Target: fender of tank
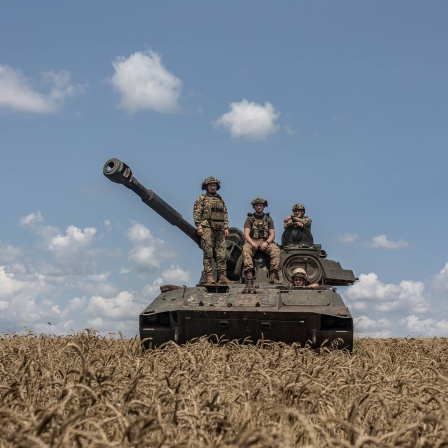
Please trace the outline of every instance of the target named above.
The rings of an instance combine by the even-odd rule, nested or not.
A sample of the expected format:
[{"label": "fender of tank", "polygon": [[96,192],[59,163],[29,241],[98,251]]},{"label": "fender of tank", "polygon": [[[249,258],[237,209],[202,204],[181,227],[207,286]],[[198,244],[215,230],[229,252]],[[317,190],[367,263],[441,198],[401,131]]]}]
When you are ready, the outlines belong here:
[{"label": "fender of tank", "polygon": [[[248,283],[242,276],[242,248],[244,241],[242,230],[232,227],[226,241],[227,251],[227,276],[236,282],[231,285],[203,285],[203,273],[198,284],[190,287],[174,285],[160,286],[161,292],[139,316],[140,337],[145,348],[156,348],[171,340],[181,344],[198,337],[213,336],[219,341],[236,340],[255,343],[262,340],[296,343],[316,349],[325,346],[353,351],[353,319],[335,287],[352,285],[356,280],[352,270],[343,269],[339,263],[329,259],[320,244],[315,244],[311,233],[307,228],[289,227],[283,233],[281,239],[281,259],[280,284],[273,285],[269,284],[268,258],[258,251],[254,258],[255,279]],[[200,247],[200,239],[195,228],[159,196],[139,183],[128,166],[117,158],[111,158],[104,164],[103,173],[111,181],[124,185],[138,195],[142,201],[171,224],[177,227]],[[305,268],[310,283],[318,286],[292,287],[292,271],[298,267]]]}]

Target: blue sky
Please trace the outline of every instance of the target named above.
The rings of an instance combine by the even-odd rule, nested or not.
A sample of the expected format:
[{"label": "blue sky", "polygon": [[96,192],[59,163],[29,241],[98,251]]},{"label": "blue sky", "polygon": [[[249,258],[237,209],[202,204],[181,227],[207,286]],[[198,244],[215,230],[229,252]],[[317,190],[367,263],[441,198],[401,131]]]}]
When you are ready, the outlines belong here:
[{"label": "blue sky", "polygon": [[0,151],[2,170],[0,181],[0,332],[22,332],[25,326],[36,332],[63,334],[88,328],[134,336],[138,329],[138,315],[166,283],[195,285],[202,269],[202,254],[195,244],[144,205],[133,193],[104,179],[101,166],[111,157],[118,157],[131,166],[136,177],[192,222],[192,208],[204,178],[212,175],[221,179],[221,192],[228,206],[231,226],[241,228],[253,197],[265,196],[280,239],[282,222],[294,203],[302,202],[313,219],[313,235],[333,259],[354,271],[360,280],[352,287],[338,289],[354,315],[356,336],[448,336],[448,273],[446,196],[448,73],[446,53],[448,4],[443,1],[303,1],[193,2],[43,1],[0,1]]}]

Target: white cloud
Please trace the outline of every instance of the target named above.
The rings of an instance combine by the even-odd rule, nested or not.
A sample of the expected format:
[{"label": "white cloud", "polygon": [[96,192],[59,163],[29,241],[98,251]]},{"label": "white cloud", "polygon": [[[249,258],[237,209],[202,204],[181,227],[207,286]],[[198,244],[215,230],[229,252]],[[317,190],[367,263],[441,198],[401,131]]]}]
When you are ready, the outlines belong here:
[{"label": "white cloud", "polygon": [[391,249],[391,250],[403,248],[409,246],[409,243],[403,240],[392,241],[388,240],[387,236],[384,234],[380,234],[382,235],[375,236],[373,237],[372,242],[368,243],[368,247],[374,248],[378,248]]},{"label": "white cloud", "polygon": [[152,284],[147,284],[142,290],[140,301],[143,303],[151,303],[146,300],[153,301],[161,292],[159,287],[165,284],[172,284],[180,286],[184,285],[188,285],[190,282],[189,272],[184,270],[177,265],[173,265],[166,270],[158,277],[154,280]]},{"label": "white cloud", "polygon": [[149,229],[143,225],[137,222],[133,222],[131,227],[126,231],[125,235],[129,241],[130,241],[134,244],[141,244],[150,241],[154,239]]},{"label": "white cloud", "polygon": [[125,236],[133,243],[134,247],[129,252],[129,260],[136,264],[140,267],[150,269],[160,268],[162,259],[163,261],[173,255],[172,251],[166,246],[164,241],[153,237],[149,229],[143,225],[135,221],[130,228],[126,231]]},{"label": "white cloud", "polygon": [[97,230],[93,227],[88,227],[81,229],[73,225],[68,225],[64,234],[56,227],[43,224],[45,220],[41,213],[38,212],[29,214],[20,220],[21,225],[29,228],[37,234],[39,238],[38,245],[54,257],[56,262],[47,262],[42,258],[40,270],[54,279],[69,274],[75,274],[89,275],[93,274],[93,266],[95,262],[100,256],[102,251],[99,249],[91,249],[90,247],[94,241]]},{"label": "white cloud", "polygon": [[55,304],[49,300],[43,300],[39,303],[39,298],[46,297],[50,292],[52,288],[47,282],[45,277],[37,274],[29,269],[21,265],[14,265],[7,270],[4,266],[0,268],[0,297],[3,303],[2,307],[3,311],[0,317],[0,323],[7,324],[13,322],[18,322],[22,324],[29,323],[36,323],[47,320],[49,316],[54,315],[55,310],[54,308]]},{"label": "white cloud", "polygon": [[70,74],[66,71],[55,72],[55,71],[42,72],[41,75],[45,84],[49,85],[49,93],[41,93],[35,90],[31,81],[18,70],[5,65],[0,65],[0,108],[15,111],[37,113],[53,113],[58,111],[62,106],[66,98],[74,95],[78,91],[82,90],[79,86],[75,86],[71,84]]},{"label": "white cloud", "polygon": [[380,281],[377,275],[373,273],[361,274],[358,282],[348,288],[344,295],[350,300],[354,310],[364,310],[368,309],[374,312],[381,312],[388,313],[392,312],[401,313],[422,313],[428,311],[428,299],[424,294],[424,284],[416,281],[401,281],[398,285],[392,284],[386,284]]},{"label": "white cloud", "polygon": [[406,323],[406,328],[413,333],[417,333],[421,335],[428,335],[434,327],[435,323],[433,319],[429,318],[423,319],[414,315],[410,315],[404,319]]},{"label": "white cloud", "polygon": [[267,102],[263,105],[243,99],[240,103],[234,102],[230,104],[230,111],[222,115],[213,125],[217,128],[221,126],[228,130],[233,138],[238,138],[250,140],[264,140],[268,135],[273,133],[279,129],[275,123],[280,114],[276,112],[271,103]]},{"label": "white cloud", "polygon": [[390,331],[391,327],[391,323],[388,319],[382,318],[375,320],[367,316],[363,315],[354,319],[354,323],[355,335],[359,337],[361,333],[362,334],[367,334],[372,337],[389,337],[391,333]]},{"label": "white cloud", "polygon": [[0,311],[4,311],[9,307],[9,303],[5,301],[0,301]]},{"label": "white cloud", "polygon": [[104,327],[104,321],[103,319],[99,317],[95,317],[95,318],[88,320],[88,324],[93,328],[95,329],[99,329]]},{"label": "white cloud", "polygon": [[86,246],[91,243],[96,233],[96,229],[91,227],[86,228],[82,230],[72,225],[69,225],[66,230],[66,234],[64,235],[59,234],[51,238],[48,244],[48,249],[54,251],[68,250],[73,251]]},{"label": "white cloud", "polygon": [[76,297],[70,300],[69,300],[67,309],[71,311],[73,310],[80,309],[84,308],[86,303],[86,299],[84,298]]},{"label": "white cloud", "polygon": [[49,241],[54,237],[58,235],[59,231],[57,227],[52,226],[44,225],[45,220],[43,216],[39,210],[37,213],[31,213],[22,218],[19,223],[21,226],[29,228],[38,234],[40,238],[40,244],[46,249],[48,249]]},{"label": "white cloud", "polygon": [[88,294],[95,295],[107,296],[111,296],[117,293],[117,286],[109,281],[109,277],[110,273],[100,273],[102,274],[97,274],[82,276],[79,277],[77,282],[73,282],[73,286],[82,291]]},{"label": "white cloud", "polygon": [[15,264],[7,266],[0,266],[0,298],[5,298],[9,300],[14,300],[21,297],[33,299],[37,295],[48,291],[49,287],[45,277],[35,272],[32,267],[21,265],[23,264]]},{"label": "white cloud", "polygon": [[121,97],[120,107],[132,114],[144,110],[153,110],[160,113],[169,113],[176,112],[179,108],[178,102],[182,85],[182,81],[166,69],[161,62],[160,56],[152,51],[145,52],[136,52],[127,58],[121,57],[117,58],[113,63],[115,72],[111,79],[112,86],[120,93]]},{"label": "white cloud", "polygon": [[[89,303],[86,310],[87,314],[94,315],[97,317],[106,317],[110,319],[134,319],[141,313],[141,305],[134,301],[134,297],[133,294],[127,291],[121,291],[116,297],[106,298],[99,296],[94,296],[90,298]],[[102,316],[98,316],[99,313]]]},{"label": "white cloud", "polygon": [[172,265],[170,268],[162,273],[162,277],[165,282],[174,284],[178,285],[187,284],[190,282],[189,273],[188,271],[185,271],[177,265]]},{"label": "white cloud", "polygon": [[18,258],[22,253],[22,250],[9,244],[5,244],[0,241],[0,263],[8,263],[12,262]]},{"label": "white cloud", "polygon": [[[111,253],[94,246],[98,231],[92,227],[82,229],[70,224],[64,232],[55,227],[46,225],[45,220],[40,212],[28,214],[20,220],[20,224],[33,232],[38,241],[38,245],[30,245],[18,251],[14,247],[0,243],[3,259],[7,258],[5,266],[0,265],[0,332],[20,332],[25,327],[36,333],[64,334],[70,331],[78,331],[88,326],[102,332],[119,331],[133,336],[138,331],[138,315],[149,302],[150,297],[125,291],[117,293],[118,288],[110,279],[112,271],[98,268],[97,263],[111,261],[106,255]],[[170,253],[162,241],[152,237],[150,230],[135,222],[128,230],[127,235],[135,247],[154,248],[153,255],[160,261],[167,258]],[[177,266],[172,266],[160,274],[167,278],[174,277],[183,282],[189,274]],[[157,276],[157,283],[162,284],[162,276]],[[20,262],[23,257],[27,257],[26,263]],[[147,259],[141,262],[149,263]],[[132,281],[132,277],[125,280]]]},{"label": "white cloud", "polygon": [[437,291],[440,292],[447,292],[448,290],[448,262],[447,262],[440,272],[434,276],[432,283],[433,288]]},{"label": "white cloud", "polygon": [[338,241],[344,244],[351,244],[355,242],[358,238],[358,235],[354,233],[347,233],[339,235],[338,234],[337,239]]},{"label": "white cloud", "polygon": [[443,320],[435,323],[435,327],[436,331],[432,332],[438,335],[442,334],[444,335],[448,335],[448,320]]},{"label": "white cloud", "polygon": [[36,212],[38,213],[31,213],[27,215],[20,220],[20,225],[25,226],[31,226],[45,222],[44,221],[44,219],[40,211]]},{"label": "white cloud", "polygon": [[159,277],[154,280],[152,284],[145,285],[143,289],[142,290],[142,298],[149,300],[148,304],[154,300],[161,292],[159,287],[165,283],[161,277]]},{"label": "white cloud", "polygon": [[7,273],[4,266],[0,266],[0,298],[10,297],[19,289],[19,285],[14,280],[14,274]]}]

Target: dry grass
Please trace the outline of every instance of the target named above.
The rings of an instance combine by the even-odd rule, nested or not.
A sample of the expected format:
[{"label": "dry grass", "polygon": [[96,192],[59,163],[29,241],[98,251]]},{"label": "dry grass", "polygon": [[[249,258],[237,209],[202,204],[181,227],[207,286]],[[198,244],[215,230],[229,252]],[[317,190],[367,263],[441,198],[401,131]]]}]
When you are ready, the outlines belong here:
[{"label": "dry grass", "polygon": [[356,341],[353,355],[338,351],[317,354],[306,349],[274,343],[265,343],[258,346],[237,344],[215,345],[204,339],[181,347],[169,343],[164,349],[142,352],[138,340],[106,338],[88,331],[70,337],[5,335],[0,338],[0,447],[244,447],[349,447],[386,447],[390,446],[427,447],[448,447],[448,344],[447,339],[364,339]]}]

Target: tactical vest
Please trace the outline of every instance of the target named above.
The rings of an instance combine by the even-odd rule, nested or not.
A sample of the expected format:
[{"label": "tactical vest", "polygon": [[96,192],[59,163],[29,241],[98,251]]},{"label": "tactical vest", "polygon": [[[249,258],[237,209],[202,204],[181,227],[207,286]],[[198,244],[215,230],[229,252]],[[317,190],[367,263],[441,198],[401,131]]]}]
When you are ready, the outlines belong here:
[{"label": "tactical vest", "polygon": [[253,213],[247,213],[250,220],[251,228],[250,233],[250,237],[254,239],[269,239],[269,230],[268,223],[269,213],[264,214],[263,217],[258,217]]},{"label": "tactical vest", "polygon": [[224,202],[219,194],[214,195],[203,195],[203,209],[202,218],[208,220],[210,223],[210,228],[213,230],[223,230],[225,225],[225,213]]}]

